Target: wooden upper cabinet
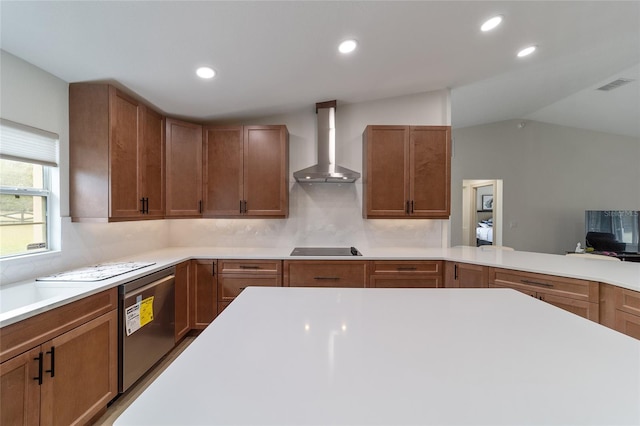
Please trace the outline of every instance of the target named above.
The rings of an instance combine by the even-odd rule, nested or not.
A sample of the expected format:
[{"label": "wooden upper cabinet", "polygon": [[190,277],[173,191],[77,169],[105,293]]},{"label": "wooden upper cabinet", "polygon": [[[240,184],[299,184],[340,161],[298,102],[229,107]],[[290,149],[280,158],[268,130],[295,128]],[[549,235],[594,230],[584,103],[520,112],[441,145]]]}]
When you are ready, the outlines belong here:
[{"label": "wooden upper cabinet", "polygon": [[404,217],[407,213],[407,204],[409,200],[409,137],[408,126],[368,126],[363,136],[363,145],[364,153],[363,157],[364,195],[363,209],[364,217]]},{"label": "wooden upper cabinet", "polygon": [[288,131],[282,124],[271,126],[216,126],[206,127],[204,131],[204,207],[203,216],[208,217],[223,217],[254,216],[283,218],[288,216]]},{"label": "wooden upper cabinet", "polygon": [[364,187],[363,218],[448,218],[450,214],[450,126],[367,126],[363,135],[363,153]]},{"label": "wooden upper cabinet", "polygon": [[70,152],[70,204],[72,221],[111,221],[164,218],[163,163],[163,128],[164,118],[135,99],[112,86],[105,84],[72,83],[69,88]]},{"label": "wooden upper cabinet", "polygon": [[450,214],[450,126],[412,126],[410,130],[409,169],[409,183],[410,215],[419,217],[442,218],[448,218]]},{"label": "wooden upper cabinet", "polygon": [[203,160],[202,151],[203,147],[202,136],[202,125],[166,118],[166,209],[165,213],[166,217],[202,217],[202,194]]},{"label": "wooden upper cabinet", "polygon": [[240,214],[243,197],[243,126],[226,126],[224,127],[207,127],[204,131],[204,191],[204,202],[203,217],[215,217],[236,216]]},{"label": "wooden upper cabinet", "polygon": [[142,135],[141,153],[139,157],[142,171],[141,178],[142,184],[144,191],[145,214],[150,217],[163,218],[165,213],[165,180],[164,176],[165,168],[165,118],[160,114],[146,107],[142,107],[143,118],[141,127]]}]

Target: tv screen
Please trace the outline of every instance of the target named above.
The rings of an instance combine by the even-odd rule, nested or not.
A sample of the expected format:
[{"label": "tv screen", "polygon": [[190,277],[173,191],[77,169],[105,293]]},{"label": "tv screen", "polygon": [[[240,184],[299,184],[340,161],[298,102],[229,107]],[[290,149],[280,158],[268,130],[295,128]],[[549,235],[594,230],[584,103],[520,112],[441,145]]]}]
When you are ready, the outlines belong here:
[{"label": "tv screen", "polygon": [[596,251],[604,251],[620,253],[639,253],[640,217],[640,211],[626,210],[608,210],[598,211],[590,210],[585,212],[586,246],[591,247]]}]

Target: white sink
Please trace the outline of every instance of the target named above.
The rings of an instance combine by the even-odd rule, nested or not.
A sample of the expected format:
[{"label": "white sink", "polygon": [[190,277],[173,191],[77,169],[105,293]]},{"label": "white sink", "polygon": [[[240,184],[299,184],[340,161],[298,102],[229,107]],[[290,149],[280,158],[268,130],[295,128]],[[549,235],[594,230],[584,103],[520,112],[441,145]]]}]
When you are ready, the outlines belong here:
[{"label": "white sink", "polygon": [[28,307],[30,309],[38,307],[33,305],[45,305],[69,298],[84,292],[86,289],[76,287],[72,288],[58,287],[44,287],[39,286],[35,283],[28,283],[26,284],[12,285],[0,287],[0,317],[11,311]]}]

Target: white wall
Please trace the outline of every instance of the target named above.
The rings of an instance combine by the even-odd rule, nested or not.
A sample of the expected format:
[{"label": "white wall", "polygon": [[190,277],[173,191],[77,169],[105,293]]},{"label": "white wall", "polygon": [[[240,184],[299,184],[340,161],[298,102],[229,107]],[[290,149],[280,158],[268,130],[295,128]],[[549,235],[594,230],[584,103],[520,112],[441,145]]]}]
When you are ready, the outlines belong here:
[{"label": "white wall", "polygon": [[453,130],[454,156],[452,160],[452,210],[451,223],[452,245],[462,244],[462,179],[503,179],[503,244],[519,250],[562,254],[566,251],[574,249],[578,241],[584,242],[584,211],[592,209],[640,210],[640,139],[596,132],[527,120],[524,127],[517,126],[523,120],[510,120],[501,122]]},{"label": "white wall", "polygon": [[[308,109],[288,114],[258,119],[244,124],[286,124],[290,134],[290,214],[287,220],[233,219],[170,220],[170,244],[174,246],[212,246],[291,247],[305,245],[353,245],[359,248],[404,246],[409,247],[437,247],[446,246],[448,241],[448,220],[363,220],[362,215],[362,183],[360,179],[354,184],[295,184],[292,173],[316,163],[317,158],[315,105],[310,105]],[[338,100],[336,126],[336,161],[339,165],[362,172],[362,134],[367,124],[450,125],[449,91],[443,90],[356,104],[341,104]]]},{"label": "white wall", "polygon": [[59,197],[60,212],[55,212],[58,217],[53,219],[53,224],[61,238],[61,246],[59,251],[15,259],[0,259],[0,284],[6,284],[80,266],[123,257],[146,250],[151,250],[168,246],[168,230],[164,221],[153,221],[103,224],[97,223],[85,224],[71,223],[69,219],[68,148],[68,83],[4,51],[0,51],[0,117],[55,133],[60,137]]}]

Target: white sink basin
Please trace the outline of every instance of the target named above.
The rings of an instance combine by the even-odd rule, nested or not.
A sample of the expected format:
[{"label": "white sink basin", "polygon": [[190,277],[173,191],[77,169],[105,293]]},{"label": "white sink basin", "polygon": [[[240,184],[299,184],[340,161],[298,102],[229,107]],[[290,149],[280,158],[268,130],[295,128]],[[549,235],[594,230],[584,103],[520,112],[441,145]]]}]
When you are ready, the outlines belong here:
[{"label": "white sink basin", "polygon": [[30,309],[38,307],[32,305],[41,305],[43,306],[72,297],[85,291],[85,289],[77,287],[72,288],[58,287],[41,287],[34,283],[4,286],[0,288],[0,318],[5,314],[11,311],[28,307]]}]

